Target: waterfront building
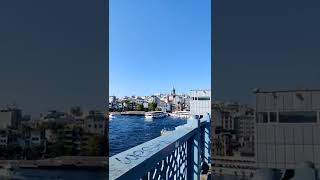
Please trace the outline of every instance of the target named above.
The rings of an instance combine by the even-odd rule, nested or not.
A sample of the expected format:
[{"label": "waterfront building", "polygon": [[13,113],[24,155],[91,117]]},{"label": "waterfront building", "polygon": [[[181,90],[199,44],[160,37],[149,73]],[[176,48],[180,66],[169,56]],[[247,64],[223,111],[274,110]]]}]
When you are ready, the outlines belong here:
[{"label": "waterfront building", "polygon": [[237,175],[249,177],[253,177],[255,170],[254,145],[254,116],[253,109],[241,104],[237,103],[227,102],[223,102],[215,101],[212,105],[212,121],[211,125],[212,131],[212,153],[213,161],[212,168],[213,172],[217,173],[221,175]]},{"label": "waterfront building", "polygon": [[88,115],[85,117],[84,124],[84,128],[87,133],[97,134],[104,135],[105,135],[106,131],[106,119],[103,113],[96,111],[90,111]]},{"label": "waterfront building", "polygon": [[10,130],[0,130],[0,147],[4,148],[8,146],[9,145],[16,144],[17,142],[17,136]]},{"label": "waterfront building", "polygon": [[160,103],[160,98],[154,95],[152,96],[148,99],[148,103],[156,103],[158,106]]},{"label": "waterfront building", "polygon": [[135,100],[136,103],[142,105],[143,105],[143,104],[145,101],[143,98],[139,97],[138,96]]},{"label": "waterfront building", "polygon": [[30,132],[30,139],[29,141],[30,145],[43,145],[45,138],[44,140],[45,135],[44,137],[44,132],[40,129],[32,129]]},{"label": "waterfront building", "polygon": [[190,104],[190,111],[191,115],[206,115],[207,113],[211,114],[211,90],[191,90],[191,92],[190,97],[191,95]]},{"label": "waterfront building", "polygon": [[160,111],[167,112],[168,111],[168,107],[167,103],[163,102],[165,101],[160,101],[159,105],[157,106],[162,110]]},{"label": "waterfront building", "polygon": [[115,103],[116,101],[116,96],[109,96],[109,103]]},{"label": "waterfront building", "polygon": [[298,90],[276,91],[263,91],[258,89],[255,91],[256,97],[256,152],[257,168],[274,168],[282,170],[287,170],[296,169],[298,164],[305,161],[313,162],[316,168],[320,168],[320,90]]},{"label": "waterfront building", "polygon": [[48,143],[53,143],[57,142],[57,134],[53,131],[55,130],[49,129],[45,129],[45,138]]},{"label": "waterfront building", "polygon": [[17,129],[20,123],[21,123],[22,117],[22,111],[20,109],[14,108],[6,108],[8,109],[4,109],[0,110],[0,129],[5,129],[10,128]]},{"label": "waterfront building", "polygon": [[212,128],[214,128],[212,139],[213,141],[213,153],[215,157],[220,156],[233,156],[237,154],[240,156],[253,156],[254,154],[254,110],[246,106],[237,103],[233,103],[215,102],[212,107],[213,115]]}]

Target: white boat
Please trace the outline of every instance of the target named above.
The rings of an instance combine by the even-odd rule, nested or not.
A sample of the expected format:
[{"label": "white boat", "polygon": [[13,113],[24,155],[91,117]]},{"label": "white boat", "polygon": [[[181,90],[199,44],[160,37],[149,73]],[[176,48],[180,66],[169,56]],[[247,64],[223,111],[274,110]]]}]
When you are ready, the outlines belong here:
[{"label": "white boat", "polygon": [[186,119],[190,118],[190,111],[178,111],[171,113],[170,116],[178,118],[186,118]]},{"label": "white boat", "polygon": [[167,114],[161,111],[155,111],[151,112],[146,112],[145,114],[145,118],[148,119],[156,119],[163,118],[167,116]]},{"label": "white boat", "polygon": [[119,115],[115,113],[110,113],[109,116],[110,120],[112,118],[114,118]]}]

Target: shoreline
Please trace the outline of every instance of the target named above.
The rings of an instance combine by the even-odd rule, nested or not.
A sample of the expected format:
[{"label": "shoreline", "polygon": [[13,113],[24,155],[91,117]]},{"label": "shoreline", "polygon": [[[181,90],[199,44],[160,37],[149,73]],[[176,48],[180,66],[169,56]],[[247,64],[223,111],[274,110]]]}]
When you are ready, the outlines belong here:
[{"label": "shoreline", "polygon": [[8,165],[9,164],[14,166],[15,167],[23,169],[47,169],[68,170],[107,170],[108,168],[108,157],[100,156],[62,156],[60,157],[37,160],[0,160],[0,167],[4,167]]}]

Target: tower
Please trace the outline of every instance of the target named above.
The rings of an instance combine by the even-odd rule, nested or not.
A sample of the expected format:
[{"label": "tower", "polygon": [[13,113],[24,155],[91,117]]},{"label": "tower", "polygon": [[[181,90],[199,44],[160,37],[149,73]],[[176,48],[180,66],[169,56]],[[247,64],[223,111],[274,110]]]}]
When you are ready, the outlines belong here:
[{"label": "tower", "polygon": [[174,86],[173,87],[173,88],[171,93],[174,97],[176,93]]}]

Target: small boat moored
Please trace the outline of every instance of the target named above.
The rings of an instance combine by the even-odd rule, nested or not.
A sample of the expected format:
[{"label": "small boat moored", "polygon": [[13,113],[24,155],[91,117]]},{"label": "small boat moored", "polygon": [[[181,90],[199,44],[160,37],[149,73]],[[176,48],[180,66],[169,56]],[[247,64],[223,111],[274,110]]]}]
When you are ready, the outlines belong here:
[{"label": "small boat moored", "polygon": [[150,112],[146,112],[145,114],[145,118],[148,119],[156,119],[163,118],[167,116],[167,114],[161,111],[154,111]]}]

